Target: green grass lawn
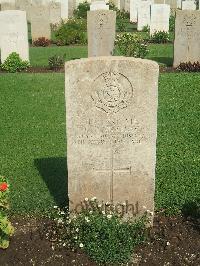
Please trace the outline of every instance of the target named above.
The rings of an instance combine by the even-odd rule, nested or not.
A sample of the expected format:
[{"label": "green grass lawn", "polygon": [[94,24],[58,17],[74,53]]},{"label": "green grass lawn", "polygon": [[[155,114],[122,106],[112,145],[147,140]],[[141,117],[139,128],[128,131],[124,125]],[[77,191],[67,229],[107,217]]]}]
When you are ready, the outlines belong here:
[{"label": "green grass lawn", "polygon": [[[0,125],[0,134],[1,138],[0,145],[0,174],[8,177],[11,185],[11,198],[12,212],[17,213],[33,212],[40,213],[50,210],[55,204],[61,205],[66,203],[67,186],[65,119],[64,88],[64,74],[19,74],[0,74]],[[157,151],[156,192],[156,208],[180,209],[188,203],[198,198],[200,194],[200,134],[200,126],[199,122],[200,112],[200,74],[174,74],[160,74],[159,88],[158,130]]]},{"label": "green grass lawn", "polygon": [[[30,50],[30,61],[32,66],[37,67],[48,66],[48,59],[50,56],[57,55],[62,55],[66,54],[66,59],[67,61],[72,59],[79,58],[83,58],[87,57],[87,46],[52,46],[50,47],[31,47]],[[173,45],[171,44],[152,44],[148,46],[150,51],[147,57],[149,59],[156,61],[161,64],[168,65],[166,66],[171,66],[173,62]]]}]

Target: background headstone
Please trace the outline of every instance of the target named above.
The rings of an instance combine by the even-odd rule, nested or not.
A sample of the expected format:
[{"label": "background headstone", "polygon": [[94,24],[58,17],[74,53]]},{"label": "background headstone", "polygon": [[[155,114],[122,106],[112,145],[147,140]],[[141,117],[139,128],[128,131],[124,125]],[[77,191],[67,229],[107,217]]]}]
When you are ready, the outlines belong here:
[{"label": "background headstone", "polygon": [[0,0],[0,9],[1,11],[10,10],[15,10],[16,6],[16,2],[15,1],[17,0]]},{"label": "background headstone", "polygon": [[137,22],[138,14],[138,7],[141,1],[142,0],[130,0],[130,21],[133,22]]},{"label": "background headstone", "polygon": [[124,9],[126,12],[130,12],[130,0],[125,0]]},{"label": "background headstone", "polygon": [[12,52],[14,52],[18,53],[23,60],[25,60],[29,61],[29,57],[28,36],[27,21],[26,16],[26,12],[17,10],[9,10],[5,11],[1,11],[0,14],[0,37],[1,59],[2,64]]},{"label": "background headstone", "polygon": [[16,9],[19,10],[26,11],[27,20],[30,21],[31,19],[31,0],[16,0]]},{"label": "background headstone", "polygon": [[61,22],[61,3],[60,1],[56,1],[54,0],[49,2],[50,14],[50,23],[55,24],[57,24]]},{"label": "background headstone", "polygon": [[151,1],[142,1],[139,3],[138,10],[138,19],[137,30],[140,31],[146,26],[150,26],[150,11]]},{"label": "background headstone", "polygon": [[107,4],[103,1],[94,1],[96,2],[92,2],[90,6],[90,10],[92,11],[99,10],[109,10],[109,5],[105,5]]},{"label": "background headstone", "polygon": [[44,37],[48,39],[51,39],[50,17],[50,11],[49,4],[41,4],[33,3],[31,9],[32,7],[31,18],[31,31],[32,39],[33,41],[41,37]]},{"label": "background headstone", "polygon": [[188,1],[182,1],[182,10],[196,10],[196,2],[191,0],[186,0]]},{"label": "background headstone", "polygon": [[99,57],[72,61],[65,64],[65,75],[66,85],[65,86],[67,122],[67,151],[68,173],[68,185],[69,197],[72,211],[85,197],[90,198],[96,196],[98,200],[105,202],[113,202],[113,204],[128,202],[127,204],[138,205],[138,214],[143,214],[145,206],[147,210],[153,211],[154,207],[154,191],[156,155],[157,115],[157,95],[159,68],[157,63],[147,60],[124,57]]},{"label": "background headstone", "polygon": [[199,10],[195,11],[191,11],[187,10],[188,11],[177,11],[176,15],[175,30],[174,52],[174,67],[178,67],[180,63],[185,62],[200,62],[200,12]]},{"label": "background headstone", "polygon": [[166,4],[154,4],[152,5],[151,6],[151,14],[150,29],[150,33],[151,35],[158,31],[162,31],[169,32],[169,26],[170,10],[170,6]]},{"label": "background headstone", "polygon": [[70,1],[62,0],[61,1],[61,19],[63,20],[67,20],[69,16],[68,7],[69,9],[68,2]]},{"label": "background headstone", "polygon": [[105,56],[112,55],[114,47],[115,37],[116,17],[116,13],[115,11],[107,10],[98,10],[94,11],[88,11],[87,14],[87,23],[88,45],[88,55],[89,57],[94,56]]},{"label": "background headstone", "polygon": [[182,7],[182,0],[177,0],[177,8],[181,9]]}]

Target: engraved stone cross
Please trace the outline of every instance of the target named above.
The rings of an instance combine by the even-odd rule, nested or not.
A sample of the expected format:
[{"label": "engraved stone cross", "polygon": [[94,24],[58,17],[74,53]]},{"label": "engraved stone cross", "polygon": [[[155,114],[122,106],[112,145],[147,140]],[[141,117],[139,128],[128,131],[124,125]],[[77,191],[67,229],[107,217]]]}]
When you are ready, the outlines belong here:
[{"label": "engraved stone cross", "polygon": [[118,173],[121,172],[129,173],[131,176],[131,165],[130,167],[120,168],[115,168],[114,165],[114,159],[113,152],[112,150],[111,163],[111,167],[109,168],[102,169],[98,169],[92,168],[97,172],[108,172],[110,176],[110,201],[113,202],[113,187],[114,175],[117,171]]}]

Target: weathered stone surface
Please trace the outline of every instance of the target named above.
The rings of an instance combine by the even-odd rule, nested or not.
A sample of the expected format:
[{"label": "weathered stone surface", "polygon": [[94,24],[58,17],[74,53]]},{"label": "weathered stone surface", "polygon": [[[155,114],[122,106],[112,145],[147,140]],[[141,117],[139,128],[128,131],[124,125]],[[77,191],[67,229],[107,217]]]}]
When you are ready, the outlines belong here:
[{"label": "weathered stone surface", "polygon": [[112,55],[114,47],[115,35],[116,17],[116,13],[115,11],[107,10],[97,10],[95,11],[88,11],[87,16],[88,48],[88,55],[89,57],[94,56],[107,56]]},{"label": "weathered stone surface", "polygon": [[158,77],[159,71],[158,64],[152,61],[125,57],[99,57],[66,62],[65,69],[66,90],[67,136],[68,187],[71,210],[75,209],[78,204],[83,201],[85,197],[89,198],[95,196],[101,201],[105,202],[122,203],[126,201],[130,204],[134,205],[138,205],[138,214],[144,213],[144,205],[148,210],[153,211],[154,207],[154,188],[156,153],[157,115],[157,97]]},{"label": "weathered stone surface", "polygon": [[182,0],[177,0],[177,8],[181,9],[182,7]]},{"label": "weathered stone surface", "polygon": [[31,1],[29,0],[16,0],[16,9],[19,10],[26,11],[27,20],[30,21],[31,19]]},{"label": "weathered stone surface", "polygon": [[124,10],[127,12],[130,12],[130,0],[125,0],[124,6]]},{"label": "weathered stone surface", "polygon": [[69,16],[68,7],[69,9],[68,2],[70,1],[62,0],[61,1],[61,19],[66,20],[67,20]]},{"label": "weathered stone surface", "polygon": [[155,4],[151,5],[151,16],[150,29],[150,33],[151,35],[155,33],[157,31],[162,31],[169,32],[169,26],[170,10],[170,6],[166,4]]},{"label": "weathered stone surface", "polygon": [[166,4],[170,5],[170,8],[174,9],[178,8],[177,7],[178,0],[164,0],[164,4]]},{"label": "weathered stone surface", "polygon": [[200,61],[200,10],[192,11],[186,10],[188,11],[177,11],[176,15],[175,30],[174,52],[174,67],[176,67],[182,62],[189,62],[189,61],[193,62]]},{"label": "weathered stone surface", "polygon": [[133,22],[137,22],[138,16],[138,8],[141,1],[142,0],[130,0],[130,21]]},{"label": "weathered stone surface", "polygon": [[16,6],[15,0],[0,0],[0,11],[11,10],[15,10],[15,4]]},{"label": "weathered stone surface", "polygon": [[90,10],[92,11],[99,10],[109,10],[109,5],[105,5],[107,4],[103,1],[94,1],[96,2],[92,2],[90,6]]},{"label": "weathered stone surface", "polygon": [[35,1],[32,5],[31,20],[31,29],[32,39],[33,41],[41,37],[44,37],[48,39],[51,39],[50,17],[50,10],[49,3],[47,4],[42,4],[38,2]]},{"label": "weathered stone surface", "polygon": [[138,19],[137,30],[140,31],[146,26],[150,26],[150,11],[151,1],[142,1],[139,3],[138,10]]},{"label": "weathered stone surface", "polygon": [[55,1],[55,0],[51,1],[49,3],[50,7],[49,5],[50,11],[50,23],[55,24],[57,24],[61,22],[61,4],[60,0]]},{"label": "weathered stone surface", "polygon": [[125,0],[120,0],[120,9],[121,11],[125,10]]},{"label": "weathered stone surface", "polygon": [[191,0],[186,0],[188,1],[182,1],[182,10],[196,10],[196,2]]},{"label": "weathered stone surface", "polygon": [[76,1],[74,0],[68,0],[68,16],[69,18],[73,17],[73,13],[76,8]]},{"label": "weathered stone surface", "polygon": [[26,15],[26,12],[17,10],[9,10],[5,11],[1,11],[0,14],[0,42],[1,54],[1,58],[2,64],[8,56],[13,52],[17,52],[23,60],[29,60],[28,34]]}]

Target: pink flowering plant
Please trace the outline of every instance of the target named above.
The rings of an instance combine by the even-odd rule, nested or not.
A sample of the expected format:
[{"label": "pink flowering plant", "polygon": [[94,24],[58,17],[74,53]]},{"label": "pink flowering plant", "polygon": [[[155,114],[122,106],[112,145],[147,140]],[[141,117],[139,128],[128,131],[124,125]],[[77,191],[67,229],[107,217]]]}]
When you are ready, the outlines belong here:
[{"label": "pink flowering plant", "polygon": [[[57,230],[59,238],[59,245],[74,249],[81,249],[92,259],[98,263],[107,264],[115,264],[128,262],[131,258],[134,248],[145,240],[146,236],[146,225],[148,221],[147,216],[145,215],[139,219],[135,220],[131,219],[124,219],[117,213],[115,209],[109,208],[105,211],[95,197],[91,199],[86,198],[84,204],[89,208],[82,208],[80,212],[76,213],[71,213],[63,211],[57,208],[57,216],[56,220],[57,224]],[[106,203],[107,207],[110,203]]]},{"label": "pink flowering plant", "polygon": [[6,178],[2,176],[0,176],[0,248],[5,249],[9,246],[9,239],[12,235],[14,231],[14,229],[10,222],[8,218],[9,202],[8,203],[9,195],[9,186],[8,182]]}]

